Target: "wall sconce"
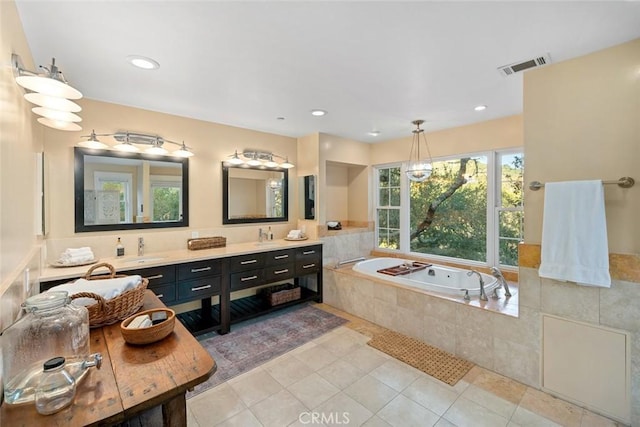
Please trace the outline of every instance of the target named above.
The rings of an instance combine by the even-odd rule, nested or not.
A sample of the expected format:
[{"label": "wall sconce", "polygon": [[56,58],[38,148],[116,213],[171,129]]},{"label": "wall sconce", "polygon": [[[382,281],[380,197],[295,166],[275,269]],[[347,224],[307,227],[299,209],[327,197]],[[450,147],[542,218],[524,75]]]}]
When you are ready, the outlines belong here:
[{"label": "wall sconce", "polygon": [[[78,145],[86,148],[103,149],[112,148],[115,150],[125,152],[140,152],[141,148],[138,145],[146,146],[144,153],[156,155],[171,155],[179,157],[190,157],[194,155],[193,151],[186,146],[184,142],[180,143],[168,140],[156,135],[152,135],[125,131],[113,133],[97,134],[92,130],[91,135],[83,136],[83,138],[89,138],[78,143]],[[97,136],[112,137],[119,143],[112,147],[98,140]],[[174,145],[180,147],[176,150],[170,152],[165,148],[165,144]]]},{"label": "wall sconce", "polygon": [[55,64],[55,57],[49,67],[39,66],[45,72],[39,73],[25,69],[19,55],[11,54],[11,61],[18,84],[31,92],[25,93],[25,100],[38,106],[31,109],[35,114],[43,116],[37,119],[39,123],[59,130],[72,131],[78,131],[82,129],[77,123],[82,120],[76,113],[81,111],[81,107],[71,100],[76,100],[82,98],[82,93],[69,85],[62,73]]},{"label": "wall sconce", "polygon": [[[228,156],[230,158],[225,162],[232,165],[244,165],[254,167],[275,169],[280,168],[289,169],[295,167],[295,165],[289,162],[287,157],[278,155],[270,152],[253,150],[244,150],[240,155],[237,150],[232,155]],[[285,160],[281,162],[276,161],[276,159]]]},{"label": "wall sconce", "polygon": [[[424,134],[424,130],[420,128],[420,125],[424,123],[424,120],[415,120],[411,122],[417,127],[412,132],[413,134],[412,145],[410,153],[409,162],[406,174],[410,181],[419,182],[423,182],[431,175],[433,162],[426,139]],[[428,158],[422,159],[420,155],[420,136],[422,135]]]}]

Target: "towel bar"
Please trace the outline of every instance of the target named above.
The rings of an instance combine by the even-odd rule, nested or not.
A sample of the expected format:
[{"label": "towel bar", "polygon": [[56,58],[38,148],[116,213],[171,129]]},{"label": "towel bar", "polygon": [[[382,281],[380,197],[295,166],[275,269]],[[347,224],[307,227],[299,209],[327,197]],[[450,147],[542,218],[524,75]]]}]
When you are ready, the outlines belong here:
[{"label": "towel bar", "polygon": [[[616,184],[622,188],[630,188],[634,186],[635,182],[634,178],[628,177],[623,177],[617,180],[602,181],[603,184]],[[539,189],[543,188],[545,184],[538,181],[532,181],[529,185],[530,190],[534,191],[538,191]]]}]

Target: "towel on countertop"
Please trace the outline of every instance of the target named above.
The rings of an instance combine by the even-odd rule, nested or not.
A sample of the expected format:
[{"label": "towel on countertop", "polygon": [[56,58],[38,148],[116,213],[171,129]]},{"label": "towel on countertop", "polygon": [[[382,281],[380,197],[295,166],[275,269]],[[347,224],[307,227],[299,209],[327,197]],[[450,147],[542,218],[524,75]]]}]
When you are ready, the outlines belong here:
[{"label": "towel on countertop", "polygon": [[608,246],[603,188],[602,181],[581,181],[546,183],[545,189],[541,257],[539,276],[563,281],[572,281],[582,285],[591,286],[610,287],[611,283],[609,272]]},{"label": "towel on countertop", "polygon": [[290,230],[287,236],[288,239],[300,239],[303,237],[302,234],[301,230]]},{"label": "towel on countertop", "polygon": [[90,247],[82,247],[80,248],[67,248],[61,255],[59,261],[64,264],[76,263],[78,262],[91,261],[95,259],[94,255]]},{"label": "towel on countertop", "polygon": [[[90,292],[101,296],[106,300],[112,299],[129,290],[134,289],[143,281],[140,275],[132,275],[120,278],[91,280],[83,279],[79,279],[74,282],[67,283],[50,288],[48,291],[67,291],[70,296],[82,292]],[[83,298],[74,299],[74,303],[85,306],[89,306],[94,304],[98,301],[92,298]]]}]

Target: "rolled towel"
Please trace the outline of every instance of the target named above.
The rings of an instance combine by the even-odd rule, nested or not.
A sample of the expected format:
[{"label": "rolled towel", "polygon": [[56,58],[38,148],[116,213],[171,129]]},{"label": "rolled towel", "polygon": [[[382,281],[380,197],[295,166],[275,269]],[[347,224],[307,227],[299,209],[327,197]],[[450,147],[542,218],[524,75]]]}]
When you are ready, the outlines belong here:
[{"label": "rolled towel", "polygon": [[77,262],[90,261],[95,258],[93,253],[90,247],[82,247],[80,248],[68,248],[61,254],[60,259],[60,263],[72,263]]},{"label": "rolled towel", "polygon": [[[132,275],[120,278],[92,280],[79,279],[74,282],[62,284],[51,288],[49,291],[67,291],[70,296],[82,292],[90,292],[101,296],[106,300],[110,300],[131,289],[135,288],[141,283],[142,279],[140,275]],[[78,298],[73,301],[78,305],[90,306],[97,302],[92,298]]]}]

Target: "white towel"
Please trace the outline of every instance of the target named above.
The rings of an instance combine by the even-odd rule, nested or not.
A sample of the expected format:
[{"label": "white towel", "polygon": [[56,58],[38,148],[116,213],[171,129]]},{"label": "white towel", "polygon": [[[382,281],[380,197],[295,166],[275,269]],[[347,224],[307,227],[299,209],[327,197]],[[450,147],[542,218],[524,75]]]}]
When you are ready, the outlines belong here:
[{"label": "white towel", "polygon": [[74,263],[94,260],[94,255],[90,247],[82,247],[80,248],[68,248],[61,254],[59,262],[63,263]]},{"label": "white towel", "polygon": [[[50,288],[48,291],[67,291],[70,296],[82,292],[89,292],[97,294],[108,300],[116,297],[128,290],[136,288],[141,282],[141,275],[132,275],[121,278],[105,279],[93,280],[79,279],[71,283],[67,283]],[[80,305],[88,306],[97,303],[93,298],[76,298],[73,302]]]},{"label": "white towel", "polygon": [[299,239],[302,237],[302,233],[301,230],[292,230],[288,232],[287,238],[292,239]]},{"label": "white towel", "polygon": [[604,193],[602,181],[578,181],[549,183],[545,185],[541,262],[539,276],[564,281],[571,281],[588,286],[610,287],[611,283],[609,272],[608,246],[604,200]]}]

